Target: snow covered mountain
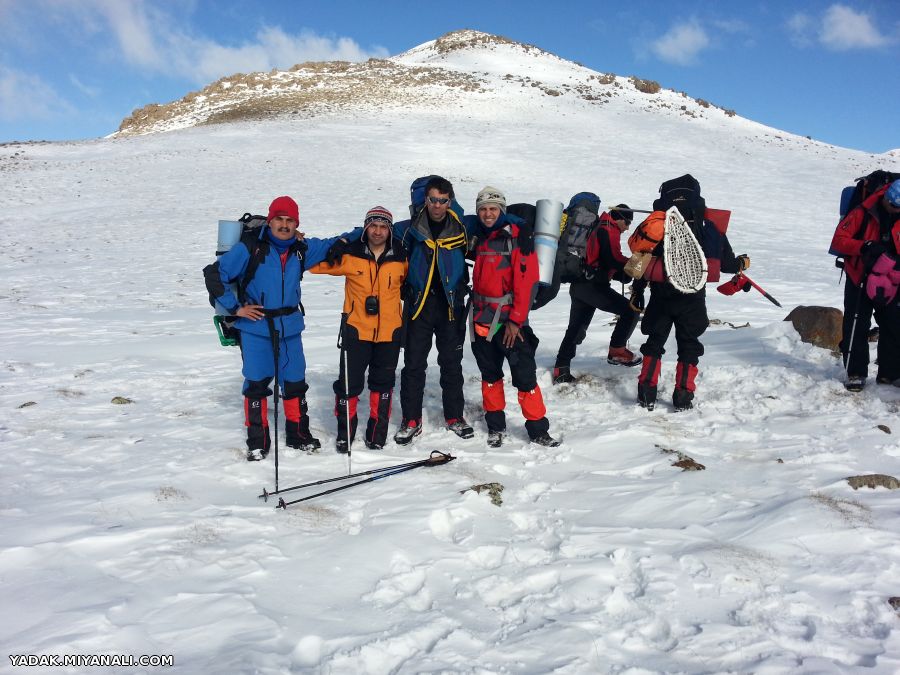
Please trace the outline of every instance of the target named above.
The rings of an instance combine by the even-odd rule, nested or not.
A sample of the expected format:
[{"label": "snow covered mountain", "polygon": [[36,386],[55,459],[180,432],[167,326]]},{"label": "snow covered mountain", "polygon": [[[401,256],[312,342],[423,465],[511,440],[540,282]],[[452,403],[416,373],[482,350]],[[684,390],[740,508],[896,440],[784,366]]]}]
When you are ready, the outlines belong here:
[{"label": "snow covered mountain", "polygon": [[[0,575],[5,593],[0,641],[7,655],[173,654],[175,673],[528,673],[897,672],[900,668],[898,624],[900,492],[850,487],[846,478],[862,474],[900,475],[900,390],[872,385],[853,397],[843,391],[839,359],[800,340],[783,316],[796,304],[841,306],[842,287],[828,251],[842,185],[877,167],[900,170],[900,157],[836,148],[760,125],[673,92],[642,93],[628,80],[592,72],[536,49],[468,31],[452,34],[380,63],[307,66],[288,72],[224,80],[147,120],[136,119],[112,138],[76,143],[0,145],[0,445]],[[599,312],[572,366],[580,382],[554,388],[549,375],[569,311],[566,293],[531,317],[539,338],[538,375],[559,449],[529,445],[514,403],[508,409],[510,440],[497,451],[486,446],[477,369],[468,347],[464,358],[466,414],[478,432],[465,442],[442,430],[436,366],[427,373],[425,432],[409,450],[390,445],[381,453],[354,446],[352,472],[423,458],[436,448],[458,457],[448,465],[402,474],[279,511],[256,496],[273,482],[273,463],[244,461],[239,355],[218,345],[200,272],[215,250],[217,219],[262,211],[277,194],[296,197],[307,236],[324,236],[352,227],[377,202],[403,215],[411,179],[433,172],[447,176],[468,210],[482,185],[497,185],[515,202],[595,190],[605,202],[647,207],[662,181],[688,171],[699,179],[709,206],[732,209],[731,242],[752,257],[751,275],[786,306],[779,310],[755,293],[727,298],[708,288],[710,318],[695,410],[675,415],[668,406],[674,374],[674,343],[664,361],[659,408],[650,413],[635,406],[636,372],[606,364],[610,317]],[[333,395],[342,286],[338,280],[308,275],[303,282],[311,420],[325,447],[318,456],[281,450],[281,486],[346,474],[347,458],[334,454]],[[471,486],[502,483],[501,506]],[[26,672],[11,658],[2,672]],[[706,468],[683,472],[687,457]]]}]

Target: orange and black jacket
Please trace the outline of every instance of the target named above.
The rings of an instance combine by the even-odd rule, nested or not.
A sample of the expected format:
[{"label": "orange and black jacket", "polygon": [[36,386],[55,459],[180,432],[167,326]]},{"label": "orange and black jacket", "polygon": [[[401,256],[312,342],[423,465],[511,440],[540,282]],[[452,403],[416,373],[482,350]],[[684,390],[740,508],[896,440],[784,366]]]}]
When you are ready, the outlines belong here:
[{"label": "orange and black jacket", "polygon": [[[311,273],[346,277],[343,309],[347,323],[355,329],[360,340],[372,342],[391,342],[400,338],[402,326],[402,288],[408,272],[408,263],[406,250],[395,238],[391,238],[388,245],[377,260],[368,248],[366,241],[358,240],[351,243],[340,262],[331,266],[325,261],[309,269]],[[367,314],[365,306],[366,298],[371,296],[378,298],[378,314]]]}]

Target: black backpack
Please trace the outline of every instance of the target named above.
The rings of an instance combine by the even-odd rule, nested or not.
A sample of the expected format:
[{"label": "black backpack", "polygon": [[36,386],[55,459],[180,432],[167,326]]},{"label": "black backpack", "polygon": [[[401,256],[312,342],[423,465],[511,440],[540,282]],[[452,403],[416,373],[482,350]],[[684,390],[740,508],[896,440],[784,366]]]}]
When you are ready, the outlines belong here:
[{"label": "black backpack", "polygon": [[573,196],[564,212],[564,228],[560,237],[554,271],[554,276],[558,275],[561,283],[571,283],[583,278],[587,244],[588,240],[599,223],[600,198],[596,194],[588,192],[582,192]]},{"label": "black backpack", "polygon": [[686,174],[677,178],[663,182],[659,189],[660,196],[653,203],[653,210],[666,212],[671,206],[676,206],[684,219],[690,225],[694,226],[695,231],[702,223],[706,211],[705,201],[701,194],[700,183],[691,174]]},{"label": "black backpack", "polygon": [[[261,228],[267,224],[266,217],[249,213],[245,213],[239,220],[242,226],[239,244],[244,245],[250,253],[250,258],[246,269],[236,289],[236,294],[240,304],[245,302],[246,288],[254,277],[259,266],[265,259],[269,252],[269,241],[264,237],[260,238]],[[216,250],[217,260],[203,269],[203,273],[211,306],[216,307],[215,298],[221,294],[218,257],[228,252]],[[291,251],[296,254],[300,261],[301,267],[300,275],[301,279],[305,270],[305,256],[307,248],[307,244],[301,240],[293,244]]]}]

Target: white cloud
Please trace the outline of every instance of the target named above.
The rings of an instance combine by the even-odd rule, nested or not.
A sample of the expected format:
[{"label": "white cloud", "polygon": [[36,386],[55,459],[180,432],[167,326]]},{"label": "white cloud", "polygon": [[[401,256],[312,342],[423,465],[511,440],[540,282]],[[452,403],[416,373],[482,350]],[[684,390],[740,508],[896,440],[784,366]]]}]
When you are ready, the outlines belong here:
[{"label": "white cloud", "polygon": [[662,60],[680,65],[689,65],[695,62],[698,54],[710,45],[710,40],[705,30],[696,22],[678,24],[674,26],[653,44],[652,51]]},{"label": "white cloud", "polygon": [[238,72],[266,71],[275,68],[283,69],[304,61],[315,60],[336,60],[363,61],[371,57],[384,57],[389,55],[386,49],[377,47],[368,52],[350,38],[322,36],[305,30],[297,34],[287,33],[279,27],[264,27],[250,39],[236,44],[223,44],[183,29],[185,21],[176,19],[159,8],[140,1],[126,2],[119,0],[95,0],[81,5],[81,11],[91,8],[105,19],[125,60],[140,69],[169,76],[184,77],[201,84]]},{"label": "white cloud", "polygon": [[208,40],[191,40],[181,37],[177,43],[170,44],[169,51],[180,74],[202,84],[238,72],[266,71],[275,68],[283,69],[307,61],[343,60],[350,61],[363,61],[371,57],[383,58],[389,55],[383,47],[366,52],[354,41],[348,38],[327,38],[305,30],[296,35],[287,34],[279,27],[266,27],[257,32],[254,41],[238,45],[224,45]]},{"label": "white cloud", "polygon": [[856,49],[876,48],[888,44],[888,40],[873,23],[868,14],[855,11],[847,6],[835,4],[829,7],[823,19],[820,37],[821,43],[832,50],[841,51]]},{"label": "white cloud", "polygon": [[846,51],[854,49],[871,49],[886,46],[893,41],[882,33],[869,15],[863,12],[858,12],[844,5],[834,4],[829,7],[821,18],[816,18],[804,13],[796,13],[787,21],[787,28],[793,44],[798,47],[809,47],[817,43],[833,51]]},{"label": "white cloud", "polygon": [[38,118],[45,119],[72,113],[73,107],[65,100],[49,85],[39,77],[0,65],[0,120],[13,121]]}]

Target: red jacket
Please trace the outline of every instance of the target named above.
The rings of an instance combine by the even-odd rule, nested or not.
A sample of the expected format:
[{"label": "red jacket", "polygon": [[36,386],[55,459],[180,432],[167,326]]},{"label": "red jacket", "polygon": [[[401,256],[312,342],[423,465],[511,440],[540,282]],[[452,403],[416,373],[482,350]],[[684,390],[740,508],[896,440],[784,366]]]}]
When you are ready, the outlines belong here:
[{"label": "red jacket", "polygon": [[[830,252],[836,255],[841,255],[845,257],[845,270],[848,278],[855,284],[859,284],[864,276],[864,264],[861,257],[861,249],[867,241],[881,241],[881,225],[878,215],[878,204],[890,185],[885,185],[870,196],[859,206],[850,211],[840,222],[837,227],[831,243]],[[900,215],[894,219],[892,230],[899,233]],[[894,245],[898,246],[895,240]]]},{"label": "red jacket", "polygon": [[[603,212],[600,216],[600,221],[597,227],[591,232],[586,246],[585,261],[587,265],[609,281],[617,274],[617,278],[622,278],[622,270],[629,259],[622,254],[621,243],[622,232],[607,212]],[[626,281],[631,279],[622,279]]]},{"label": "red jacket", "polygon": [[473,293],[472,302],[474,322],[488,325],[492,324],[499,304],[500,308],[499,321],[511,321],[519,325],[526,324],[539,276],[537,257],[533,250],[523,253],[517,241],[519,226],[503,213],[498,227],[486,233],[479,241],[475,251],[476,259],[473,274]]}]

